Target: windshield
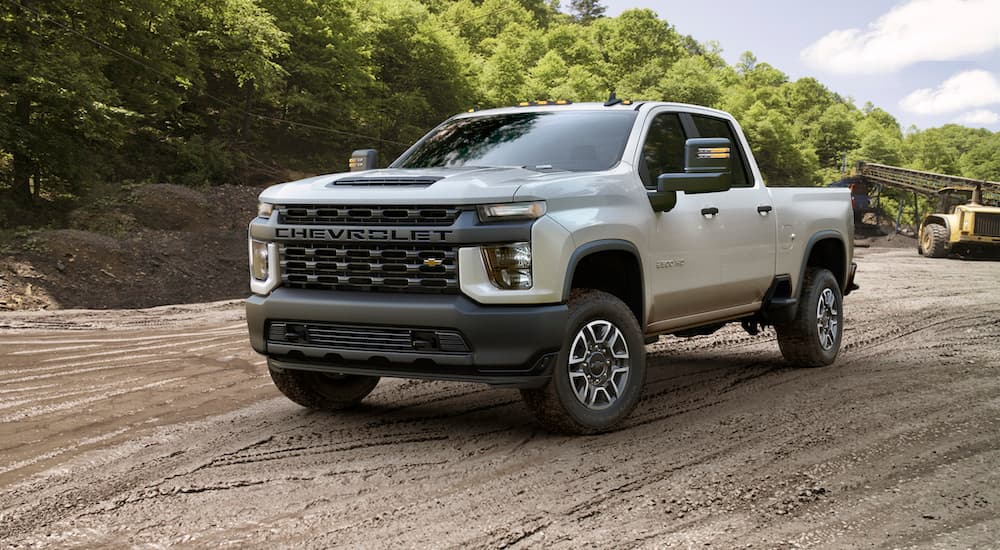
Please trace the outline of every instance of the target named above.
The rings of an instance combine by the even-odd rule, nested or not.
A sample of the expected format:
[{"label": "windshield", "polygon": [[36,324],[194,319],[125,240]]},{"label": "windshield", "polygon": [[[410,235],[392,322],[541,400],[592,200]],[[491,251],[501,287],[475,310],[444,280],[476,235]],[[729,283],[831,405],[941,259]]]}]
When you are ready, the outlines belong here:
[{"label": "windshield", "polygon": [[950,213],[954,213],[954,211],[957,206],[966,204],[971,201],[972,191],[960,190],[948,190],[942,194],[939,203],[939,211]]},{"label": "windshield", "polygon": [[609,169],[619,161],[637,115],[635,111],[606,110],[600,111],[525,112],[454,119],[433,130],[411,151],[393,163],[393,168],[419,168],[477,166],[516,166],[537,170],[595,171]]}]

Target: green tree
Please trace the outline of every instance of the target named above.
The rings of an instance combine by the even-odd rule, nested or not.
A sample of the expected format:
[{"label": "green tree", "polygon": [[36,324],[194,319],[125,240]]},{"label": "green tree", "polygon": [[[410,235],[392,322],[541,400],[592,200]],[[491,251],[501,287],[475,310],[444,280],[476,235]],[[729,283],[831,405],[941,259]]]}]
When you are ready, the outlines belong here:
[{"label": "green tree", "polygon": [[819,163],[815,152],[808,148],[803,148],[795,141],[790,120],[782,114],[769,109],[762,103],[756,103],[747,110],[741,122],[763,176],[768,185],[779,186],[806,186],[818,184]]},{"label": "green tree", "polygon": [[598,0],[570,0],[570,10],[576,20],[584,24],[589,23],[594,20],[603,17],[607,8]]},{"label": "green tree", "polygon": [[1000,181],[1000,132],[980,138],[964,153],[958,158],[962,176],[992,181]]},{"label": "green tree", "polygon": [[835,103],[826,109],[813,127],[811,133],[811,142],[814,146],[821,166],[827,168],[838,168],[844,159],[846,154],[857,146],[857,137],[855,131],[856,117],[854,112],[845,103]]},{"label": "green tree", "polygon": [[692,56],[680,59],[667,70],[660,84],[660,99],[676,102],[690,103],[714,107],[718,105],[722,96],[722,87],[719,81],[718,71],[714,70],[707,59],[702,56]]},{"label": "green tree", "polygon": [[472,102],[472,86],[466,76],[467,54],[454,36],[443,31],[426,8],[415,0],[376,0],[360,6],[357,13],[363,33],[364,47],[369,53],[369,69],[373,77],[359,127],[361,133],[374,136],[390,157],[400,153],[428,129],[447,116],[466,109]]},{"label": "green tree", "polygon": [[616,18],[604,18],[595,22],[597,43],[602,54],[599,71],[604,77],[604,84],[609,90],[616,89],[620,97],[648,98],[657,92],[661,77],[684,53],[680,36],[669,23],[659,18],[651,9],[632,9],[624,12]]}]

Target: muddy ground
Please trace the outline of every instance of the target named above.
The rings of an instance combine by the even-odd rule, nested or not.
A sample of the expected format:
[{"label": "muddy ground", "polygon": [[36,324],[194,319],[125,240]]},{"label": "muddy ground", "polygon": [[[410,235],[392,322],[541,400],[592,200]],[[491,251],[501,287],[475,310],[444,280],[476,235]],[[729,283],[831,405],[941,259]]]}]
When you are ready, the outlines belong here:
[{"label": "muddy ground", "polygon": [[360,410],[336,414],[309,412],[286,400],[271,386],[263,360],[248,349],[238,301],[131,311],[9,312],[0,315],[0,547],[73,546],[440,547],[669,547],[996,547],[1000,538],[1000,263],[922,259],[911,249],[859,249],[861,290],[847,298],[845,348],[836,366],[808,371],[783,365],[771,331],[752,337],[735,328],[688,340],[666,337],[651,348],[649,384],[645,399],[620,432],[592,437],[568,437],[540,431],[513,391],[456,383],[384,380]]}]

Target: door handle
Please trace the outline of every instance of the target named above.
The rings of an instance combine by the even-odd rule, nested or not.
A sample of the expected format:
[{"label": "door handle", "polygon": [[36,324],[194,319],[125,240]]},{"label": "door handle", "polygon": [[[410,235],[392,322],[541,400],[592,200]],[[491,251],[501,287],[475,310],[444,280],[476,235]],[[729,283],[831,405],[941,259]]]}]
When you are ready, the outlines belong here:
[{"label": "door handle", "polygon": [[719,209],[716,207],[701,208],[701,214],[704,216],[714,216],[719,214]]},{"label": "door handle", "polygon": [[772,211],[773,207],[770,205],[761,205],[757,206],[757,208],[758,213],[766,215],[768,213]]}]

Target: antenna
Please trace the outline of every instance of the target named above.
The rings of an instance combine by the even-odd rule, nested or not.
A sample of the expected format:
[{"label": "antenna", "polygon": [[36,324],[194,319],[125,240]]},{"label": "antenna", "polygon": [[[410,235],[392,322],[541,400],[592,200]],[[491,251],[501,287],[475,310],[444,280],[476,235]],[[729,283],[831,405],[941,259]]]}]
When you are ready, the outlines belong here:
[{"label": "antenna", "polygon": [[614,90],[612,90],[608,99],[604,104],[604,106],[608,107],[616,105],[622,103],[621,99],[617,98],[616,94]]}]

